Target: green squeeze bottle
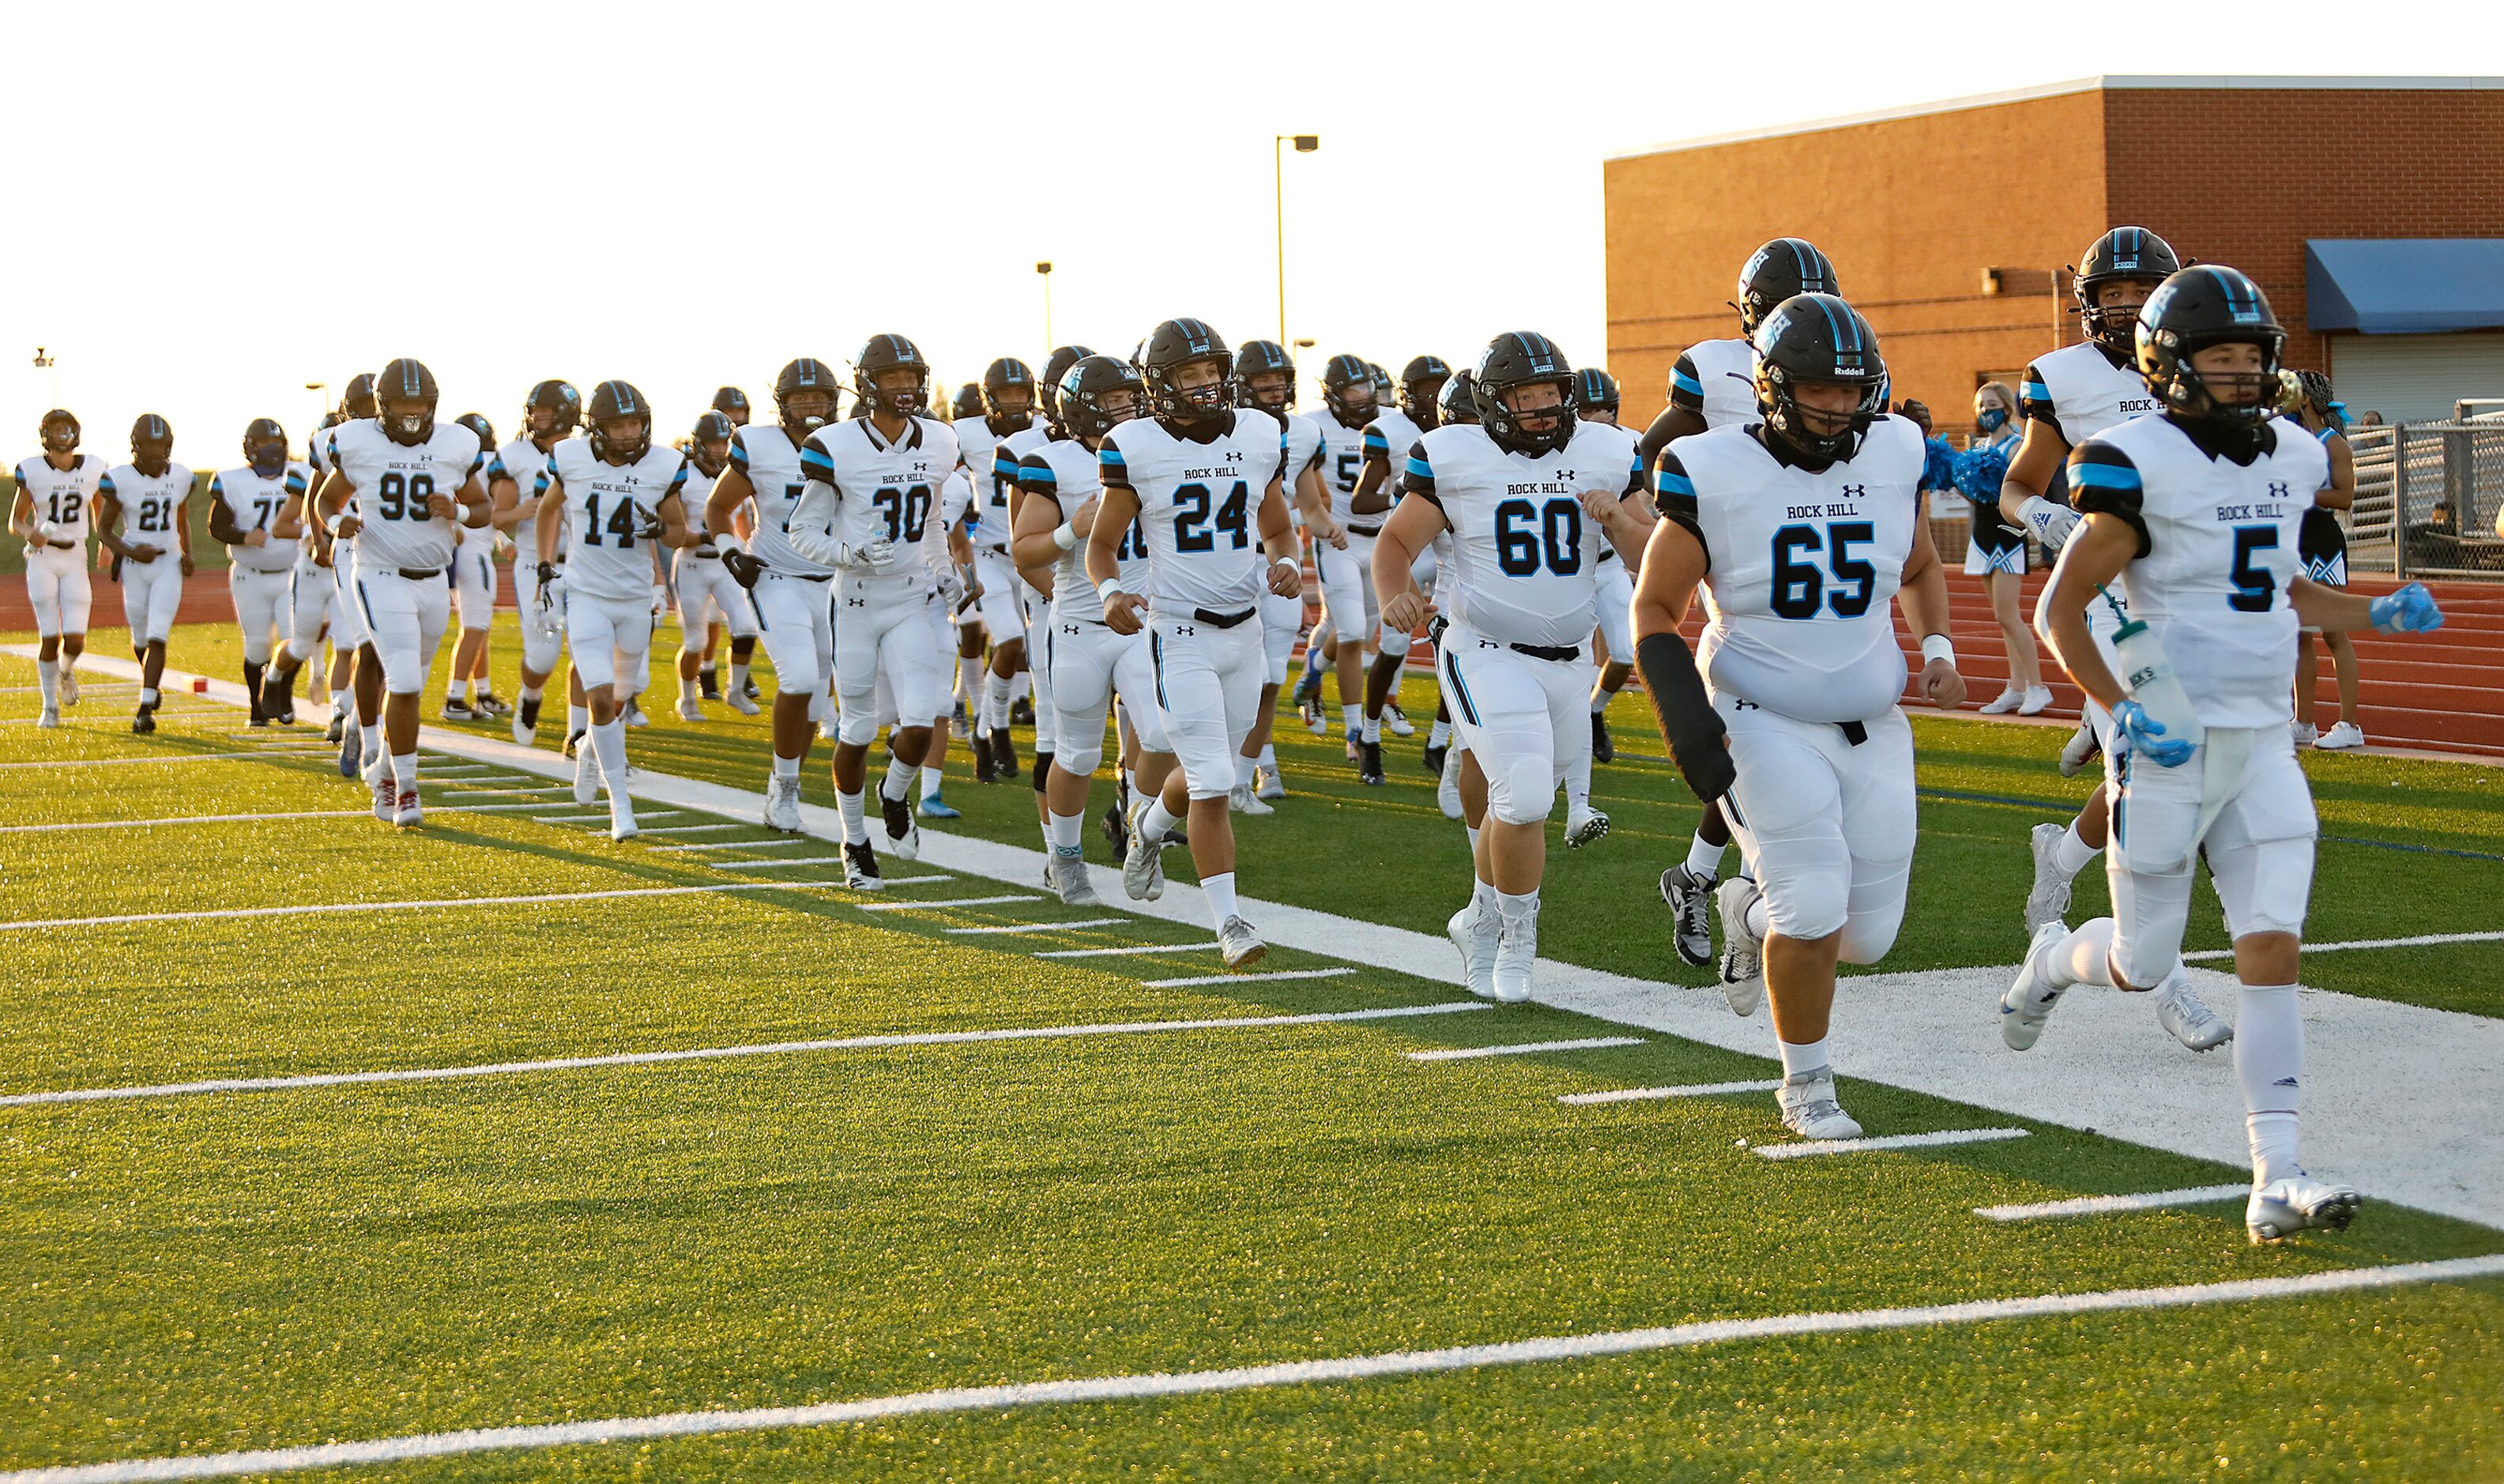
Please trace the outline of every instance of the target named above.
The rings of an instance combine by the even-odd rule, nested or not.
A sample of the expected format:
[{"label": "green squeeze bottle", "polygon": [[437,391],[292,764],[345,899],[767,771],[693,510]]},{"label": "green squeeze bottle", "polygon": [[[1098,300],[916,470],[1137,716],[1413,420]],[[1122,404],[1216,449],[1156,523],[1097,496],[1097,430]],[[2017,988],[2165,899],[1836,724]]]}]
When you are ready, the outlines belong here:
[{"label": "green squeeze bottle", "polygon": [[2205,728],[2162,643],[2142,619],[2130,615],[2105,588],[2097,589],[2122,621],[2112,638],[2114,652],[2120,663],[2120,678],[2132,699],[2138,702],[2151,720],[2163,726],[2165,738],[2185,740],[2196,745],[2205,741]]}]

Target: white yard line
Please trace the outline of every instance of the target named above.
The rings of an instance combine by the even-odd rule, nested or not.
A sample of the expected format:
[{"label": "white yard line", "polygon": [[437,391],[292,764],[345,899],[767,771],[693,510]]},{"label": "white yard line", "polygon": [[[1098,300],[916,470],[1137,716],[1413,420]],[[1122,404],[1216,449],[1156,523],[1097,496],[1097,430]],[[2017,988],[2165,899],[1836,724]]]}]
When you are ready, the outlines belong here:
[{"label": "white yard line", "polygon": [[[139,828],[213,824],[247,823],[341,817],[372,817],[371,808],[332,811],[276,811],[261,813],[166,816],[137,819],[84,821],[0,826],[0,834]],[[543,804],[506,804],[487,805],[429,804],[430,811],[469,812],[510,811],[547,807]],[[552,816],[557,819],[594,817],[593,815]],[[534,816],[534,823],[548,821]],[[607,819],[605,812],[596,817]]]},{"label": "white yard line", "polygon": [[898,1418],[1200,1396],[1655,1353],[1745,1341],[1861,1333],[2289,1299],[2494,1277],[2504,1273],[2504,1254],[2192,1285],[1979,1299],[1953,1303],[1706,1320],[1656,1328],[1545,1337],[1439,1349],[1355,1355],[1211,1370],[1101,1376],[948,1389],[834,1402],[522,1425],[215,1454],[175,1455],[0,1473],[0,1484],[127,1484],[131,1481],[218,1477],[435,1459],[496,1451],[609,1444],[662,1437],[700,1436],[853,1425]]},{"label": "white yard line", "polygon": [[900,901],[856,904],[861,911],[882,912],[937,910],[1038,901],[1043,899],[1033,894],[1003,894],[976,897],[940,899],[923,901]]},{"label": "white yard line", "polygon": [[759,870],[843,863],[843,856],[837,854],[750,862],[707,862],[719,870]]},{"label": "white yard line", "polygon": [[311,904],[92,916],[88,917],[0,921],[0,931],[279,916],[302,914],[347,914],[525,905],[625,898],[782,889],[842,888],[843,881],[769,881],[609,889],[544,894],[354,903]]},{"label": "white yard line", "polygon": [[[718,823],[694,824],[646,828],[642,833],[654,835],[705,833],[754,827],[730,821]],[[555,816],[551,817],[585,818],[593,817],[588,815],[573,816]],[[643,811],[639,811],[639,819]]]},{"label": "white yard line", "polygon": [[1056,922],[949,927],[942,930],[951,935],[1027,935],[1104,926],[1128,921],[1124,918],[1092,918]]},{"label": "white yard line", "polygon": [[[456,779],[450,786],[436,791],[442,797],[456,800],[477,798],[541,796],[566,792],[563,788],[555,786],[475,789],[463,787]],[[429,781],[426,773],[421,768],[418,779],[422,787]]]},{"label": "white yard line", "polygon": [[[2302,952],[2308,954],[2468,943],[2504,941],[2504,931],[2475,932],[2422,935],[2410,937],[2302,944]],[[2233,949],[2185,952],[2180,956],[2189,961],[2210,961],[2231,959]]]},{"label": "white yard line", "polygon": [[2028,1129],[1995,1127],[1937,1131],[1930,1133],[1895,1135],[1756,1146],[1753,1152],[1763,1158],[1778,1160],[2011,1140],[2028,1136]]},{"label": "white yard line", "polygon": [[2082,1197],[2029,1204],[2002,1205],[1973,1208],[1976,1215],[2001,1223],[2142,1211],[2246,1198],[2251,1187],[2243,1183],[2220,1185],[2130,1194]]},{"label": "white yard line", "polygon": [[1784,1085],[1780,1079],[1756,1081],[1738,1081],[1711,1084],[1628,1088],[1562,1095],[1556,1099],[1561,1105],[1583,1106],[1637,1101],[1776,1091]]},{"label": "white yard line", "polygon": [[1211,984],[1305,980],[1340,977],[1358,972],[1352,966],[1332,968],[1222,974],[1146,981],[1141,983],[1147,987],[1183,987]]},{"label": "white yard line", "polygon": [[1406,1053],[1407,1059],[1419,1062],[1439,1062],[1521,1054],[1617,1048],[1649,1044],[1642,1037],[1594,1037],[1578,1039],[1486,1047],[1450,1049]]},{"label": "white yard line", "polygon": [[801,839],[787,838],[745,841],[666,844],[646,847],[656,851],[678,851],[746,849],[765,850],[794,847],[811,843]]},{"label": "white yard line", "polygon": [[1140,945],[1036,951],[1029,956],[1050,959],[1062,959],[1102,956],[1153,955],[1176,952],[1214,951],[1221,946],[1215,942],[1175,945]]},{"label": "white yard line", "polygon": [[1474,1012],[1489,1008],[1484,1002],[1469,1001],[1339,1012],[1247,1018],[1122,1022],[881,1035],[428,1068],[249,1079],[221,1079],[163,1085],[35,1092],[0,1096],[0,1107],[153,1098],[209,1093],[288,1090],[339,1086],[464,1079],[555,1071],[829,1052],[1196,1031],[1252,1029],[1403,1018]]},{"label": "white yard line", "polygon": [[[0,769],[66,769],[87,767],[197,763],[216,760],[257,759],[261,760],[298,760],[267,748],[245,751],[191,753],[173,753],[156,756],[131,756],[0,763]],[[304,761],[315,755],[307,753]]]}]

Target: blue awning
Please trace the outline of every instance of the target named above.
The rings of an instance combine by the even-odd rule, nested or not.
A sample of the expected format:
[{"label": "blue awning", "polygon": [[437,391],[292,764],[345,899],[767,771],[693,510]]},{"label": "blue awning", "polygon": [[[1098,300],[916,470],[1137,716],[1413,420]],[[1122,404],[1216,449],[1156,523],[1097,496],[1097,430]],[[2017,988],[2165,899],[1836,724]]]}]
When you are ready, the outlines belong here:
[{"label": "blue awning", "polygon": [[2444,239],[2353,239],[2311,240],[2305,245],[2309,327],[2315,331],[2352,330],[2370,334],[2431,333],[2504,327],[2504,238],[2452,238]]}]

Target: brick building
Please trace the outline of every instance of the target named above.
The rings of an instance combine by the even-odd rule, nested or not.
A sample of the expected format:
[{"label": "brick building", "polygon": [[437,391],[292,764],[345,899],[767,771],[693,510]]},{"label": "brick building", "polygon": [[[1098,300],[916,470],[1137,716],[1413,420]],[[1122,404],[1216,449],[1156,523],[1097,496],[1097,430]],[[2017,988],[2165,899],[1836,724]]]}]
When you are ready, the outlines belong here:
[{"label": "brick building", "polygon": [[[2260,281],[2291,334],[2289,364],[2332,370],[2351,410],[2386,410],[2391,418],[2440,416],[2454,397],[2504,396],[2504,277],[2461,269],[2460,240],[2504,236],[2504,79],[2102,78],[1658,147],[1612,157],[1605,165],[1609,362],[1625,388],[1627,421],[1640,425],[1662,405],[1670,364],[1687,343],[1737,332],[1729,301],[1739,265],[1767,237],[1797,234],[1817,242],[1836,264],[1843,289],[1877,328],[1899,396],[1926,399],[1955,428],[1973,388],[2078,336],[2066,269],[2108,224],[2152,227],[2187,257],[2238,265]],[[2359,306],[2412,293],[2417,314],[2376,314]]]}]

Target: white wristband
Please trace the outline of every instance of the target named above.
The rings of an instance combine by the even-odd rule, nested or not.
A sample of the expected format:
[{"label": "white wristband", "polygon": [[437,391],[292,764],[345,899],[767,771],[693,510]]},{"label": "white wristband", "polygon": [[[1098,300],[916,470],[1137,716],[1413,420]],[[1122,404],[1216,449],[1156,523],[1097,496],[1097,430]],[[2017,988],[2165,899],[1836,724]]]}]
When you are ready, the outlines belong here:
[{"label": "white wristband", "polygon": [[1064,521],[1052,532],[1052,538],[1060,550],[1066,551],[1073,549],[1078,542],[1079,537],[1069,522]]},{"label": "white wristband", "polygon": [[1949,636],[1942,634],[1931,634],[1924,637],[1921,642],[1921,651],[1925,664],[1943,660],[1953,668],[1956,661],[1956,655]]},{"label": "white wristband", "polygon": [[334,537],[338,536],[341,524],[347,512],[343,509],[326,518],[324,523],[327,533]]},{"label": "white wristband", "polygon": [[1122,591],[1119,576],[1107,578],[1097,584],[1096,589],[1100,601],[1107,602]]}]

